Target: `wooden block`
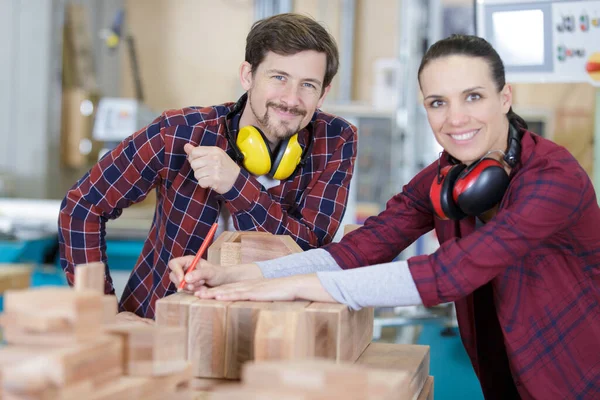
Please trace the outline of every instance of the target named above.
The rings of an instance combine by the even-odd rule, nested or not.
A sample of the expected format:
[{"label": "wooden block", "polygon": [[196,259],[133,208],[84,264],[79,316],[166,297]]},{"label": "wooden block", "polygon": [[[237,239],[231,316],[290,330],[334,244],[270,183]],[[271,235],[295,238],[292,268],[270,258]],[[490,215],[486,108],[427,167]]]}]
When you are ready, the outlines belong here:
[{"label": "wooden block", "polygon": [[89,291],[77,292],[69,288],[43,287],[22,291],[8,291],[5,295],[5,313],[1,322],[4,328],[4,336],[8,344],[43,345],[66,345],[95,338],[100,334],[103,315],[102,295]]},{"label": "wooden block", "polygon": [[117,299],[115,295],[102,295],[102,305],[103,313],[102,324],[112,324],[115,322],[115,318],[118,312],[118,303]]},{"label": "wooden block", "polygon": [[198,392],[212,392],[218,388],[229,387],[237,387],[241,385],[239,381],[226,379],[222,378],[221,379],[215,378],[202,378],[194,377],[190,382],[190,390]]},{"label": "wooden block", "polygon": [[315,338],[315,356],[334,360],[338,362],[343,361],[354,362],[371,342],[373,333],[373,323],[374,315],[373,308],[364,308],[358,311],[352,310],[345,305],[334,303],[321,303],[313,302],[305,310],[308,315],[310,326],[314,329],[313,334]]},{"label": "wooden block", "polygon": [[238,242],[226,242],[221,245],[220,260],[220,266],[230,266],[237,265],[242,263],[241,250],[242,252],[242,244]]},{"label": "wooden block", "polygon": [[[226,231],[224,231],[219,235],[219,236],[210,246],[207,253],[207,260],[212,263],[218,265],[235,265],[239,264],[241,259],[239,256],[241,249],[241,237],[258,236],[271,236],[271,234],[267,232]],[[228,245],[222,246],[226,243],[233,243]]]},{"label": "wooden block", "polygon": [[183,292],[178,292],[157,300],[156,304],[155,319],[157,326],[165,326],[182,327],[184,330],[184,354],[188,354],[188,340],[189,311],[190,305],[199,299],[191,294]]},{"label": "wooden block", "polygon": [[298,253],[303,251],[300,247],[290,236],[284,235],[263,235],[259,236],[241,236],[241,263],[250,263],[260,261],[269,260],[295,253]]},{"label": "wooden block", "polygon": [[188,358],[192,364],[192,372],[194,377],[219,378],[223,378],[225,374],[226,335],[227,321],[227,309],[234,302],[228,302],[213,300],[198,300],[192,303],[189,308]]},{"label": "wooden block", "polygon": [[185,329],[179,327],[140,325],[124,324],[106,325],[105,330],[108,334],[123,338],[125,345],[123,358],[126,374],[133,376],[159,376],[181,372],[187,367],[184,350]]},{"label": "wooden block", "polygon": [[371,368],[375,368],[406,371],[410,378],[409,390],[416,395],[421,392],[429,374],[430,356],[430,346],[410,345],[379,343],[371,343],[358,359],[355,364],[366,366]]},{"label": "wooden block", "polygon": [[147,377],[135,377],[123,376],[104,386],[93,392],[88,394],[90,400],[118,400],[141,399],[143,398],[141,394],[147,386],[151,384],[151,378]]},{"label": "wooden block", "polygon": [[434,378],[431,376],[429,376],[426,381],[422,390],[417,400],[433,400],[434,396]]},{"label": "wooden block", "polygon": [[305,309],[310,302],[302,301],[294,302],[236,302],[230,305],[227,310],[226,342],[225,361],[225,378],[230,379],[239,379],[242,364],[247,361],[254,359],[254,339],[256,327],[258,320],[259,312],[264,309],[269,310],[284,310],[295,311]]},{"label": "wooden block", "polygon": [[123,342],[107,336],[102,336],[92,341],[58,349],[19,362],[9,368],[3,368],[2,372],[4,389],[16,393],[26,393],[39,388],[76,386],[81,384],[96,386],[107,382],[123,374],[122,362],[123,348]]},{"label": "wooden block", "polygon": [[77,291],[90,290],[104,295],[105,281],[105,265],[101,262],[92,262],[94,263],[76,265],[74,269],[75,275],[74,289]]},{"label": "wooden block", "polygon": [[24,264],[0,264],[0,294],[8,290],[12,290],[25,289],[29,287],[31,278],[32,266]]},{"label": "wooden block", "polygon": [[[413,399],[412,394],[406,388],[409,378],[408,374],[403,371],[397,371],[373,368],[345,363],[339,364],[332,360],[314,359],[313,360],[249,362],[244,365],[242,376],[242,381],[245,387],[258,388],[287,388],[295,390],[302,390],[319,396],[326,393],[332,398],[379,399]],[[307,398],[328,398],[311,396]]]},{"label": "wooden block", "polygon": [[313,331],[308,324],[308,317],[304,310],[294,311],[260,310],[255,334],[254,345],[254,358],[256,361],[265,360],[295,360],[313,358],[315,346]]},{"label": "wooden block", "polygon": [[359,224],[346,224],[345,226],[344,224],[343,236],[344,236],[353,231],[363,226]]}]

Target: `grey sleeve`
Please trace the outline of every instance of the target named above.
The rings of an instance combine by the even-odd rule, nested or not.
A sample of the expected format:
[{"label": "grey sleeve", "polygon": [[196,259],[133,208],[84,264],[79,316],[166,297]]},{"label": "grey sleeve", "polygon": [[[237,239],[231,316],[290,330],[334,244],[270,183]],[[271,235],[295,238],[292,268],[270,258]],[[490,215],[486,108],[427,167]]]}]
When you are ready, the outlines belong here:
[{"label": "grey sleeve", "polygon": [[326,250],[320,249],[315,249],[293,254],[275,259],[266,261],[256,262],[265,278],[277,278],[295,275],[308,274],[323,271],[340,271],[341,269],[338,265],[333,257]]},{"label": "grey sleeve", "polygon": [[406,261],[398,261],[389,263],[353,269],[327,272],[317,272],[317,275],[326,291],[338,302],[347,305],[353,309],[357,310],[363,307],[386,307],[416,305],[423,304],[411,274]]}]

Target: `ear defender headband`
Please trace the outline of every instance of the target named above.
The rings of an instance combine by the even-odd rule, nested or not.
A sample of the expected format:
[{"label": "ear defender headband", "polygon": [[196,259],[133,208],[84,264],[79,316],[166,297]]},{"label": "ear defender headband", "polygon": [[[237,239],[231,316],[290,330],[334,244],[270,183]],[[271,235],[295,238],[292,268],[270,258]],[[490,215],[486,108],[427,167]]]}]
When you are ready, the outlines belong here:
[{"label": "ear defender headband", "polygon": [[512,168],[516,166],[521,154],[521,133],[518,128],[509,122],[508,149],[506,153],[499,150],[492,150],[478,161],[468,166],[461,164],[449,165],[442,168],[438,159],[438,174],[430,189],[430,197],[435,214],[441,219],[459,220],[469,216],[477,216],[489,210],[501,201],[509,184],[509,177],[504,168],[502,163],[492,158],[486,158],[492,152],[502,152],[504,162]]},{"label": "ear defender headband", "polygon": [[[284,180],[292,176],[299,164],[304,164],[312,146],[312,140],[304,152],[298,141],[298,133],[282,141],[273,152],[271,150],[268,141],[263,132],[258,128],[254,126],[246,126],[239,129],[235,142],[228,128],[226,132],[228,141],[234,153],[232,158],[237,162],[241,162],[244,168],[249,172],[256,176],[265,175],[277,180]],[[245,103],[247,96],[243,95],[238,101],[227,117],[228,121],[241,111]]]}]

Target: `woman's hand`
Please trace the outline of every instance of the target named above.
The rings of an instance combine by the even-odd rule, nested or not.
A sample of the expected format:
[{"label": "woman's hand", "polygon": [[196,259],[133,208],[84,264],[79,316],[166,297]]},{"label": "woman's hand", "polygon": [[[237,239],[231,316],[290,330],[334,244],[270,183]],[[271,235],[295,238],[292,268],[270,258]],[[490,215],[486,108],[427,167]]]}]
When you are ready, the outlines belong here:
[{"label": "woman's hand", "polygon": [[244,280],[262,278],[262,273],[256,264],[244,264],[225,267],[213,264],[203,259],[200,260],[194,271],[187,273],[183,272],[188,270],[194,257],[190,255],[176,258],[169,261],[168,266],[171,271],[169,275],[170,280],[178,287],[184,277],[186,282],[184,289],[190,292],[196,292],[205,286],[216,287],[228,283],[238,282]]},{"label": "woman's hand", "polygon": [[274,279],[258,279],[229,284],[213,288],[204,287],[193,294],[203,299],[214,299],[224,301],[288,301],[300,299],[323,302],[336,302],[325,290],[321,284],[316,274],[310,274],[308,275],[300,275]]}]

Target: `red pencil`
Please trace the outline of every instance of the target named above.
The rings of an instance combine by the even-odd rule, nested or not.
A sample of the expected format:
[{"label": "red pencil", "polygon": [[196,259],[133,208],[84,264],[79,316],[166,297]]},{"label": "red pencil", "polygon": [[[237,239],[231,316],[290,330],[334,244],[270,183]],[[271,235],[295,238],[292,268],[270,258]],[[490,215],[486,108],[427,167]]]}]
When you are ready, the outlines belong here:
[{"label": "red pencil", "polygon": [[[208,246],[211,242],[216,231],[218,225],[219,224],[215,222],[210,229],[201,246],[199,250],[193,260],[190,266],[184,275],[195,270],[196,266],[199,262],[201,257],[202,257]],[[181,282],[179,286],[179,290],[183,289],[185,282],[185,276]]]}]

